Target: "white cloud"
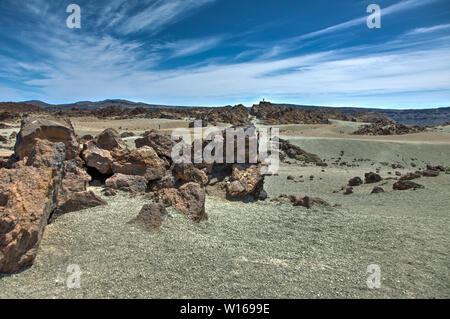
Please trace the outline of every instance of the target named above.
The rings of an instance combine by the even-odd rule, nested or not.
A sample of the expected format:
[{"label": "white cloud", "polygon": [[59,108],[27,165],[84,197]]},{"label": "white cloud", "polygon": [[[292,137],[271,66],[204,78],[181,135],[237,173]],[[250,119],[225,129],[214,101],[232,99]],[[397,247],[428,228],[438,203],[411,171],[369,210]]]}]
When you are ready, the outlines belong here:
[{"label": "white cloud", "polygon": [[144,30],[155,32],[159,30],[164,26],[171,24],[185,18],[189,11],[190,11],[216,0],[159,0],[154,3],[138,14],[131,17],[127,17],[127,20],[119,27],[119,31],[124,34],[128,34],[138,32]]},{"label": "white cloud", "polygon": [[430,27],[421,28],[417,28],[407,33],[407,35],[415,35],[427,33],[444,30],[450,29],[450,24],[440,24],[442,25],[437,25]]}]

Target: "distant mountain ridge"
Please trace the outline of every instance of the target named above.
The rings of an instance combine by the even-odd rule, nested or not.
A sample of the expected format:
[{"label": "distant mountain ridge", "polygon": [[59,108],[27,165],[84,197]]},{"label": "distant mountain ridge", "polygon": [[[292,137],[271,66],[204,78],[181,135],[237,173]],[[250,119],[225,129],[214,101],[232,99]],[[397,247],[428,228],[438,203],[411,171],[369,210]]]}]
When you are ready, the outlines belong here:
[{"label": "distant mountain ridge", "polygon": [[[426,125],[439,125],[450,122],[450,107],[433,108],[425,109],[411,109],[401,110],[373,108],[349,107],[339,107],[317,106],[306,105],[284,104],[272,104],[276,106],[286,106],[298,108],[303,110],[320,109],[336,109],[347,115],[356,112],[377,112],[385,115],[391,118],[400,124],[425,126]],[[125,108],[143,108],[151,110],[158,110],[197,107],[195,106],[175,106],[151,104],[140,102],[136,102],[120,99],[108,99],[101,101],[94,102],[88,101],[82,101],[74,103],[54,105],[37,100],[25,101],[23,103],[39,107],[45,109],[55,109],[68,110],[75,108],[85,110],[93,110],[113,106],[117,106]]]},{"label": "distant mountain ridge", "polygon": [[65,104],[55,104],[57,105],[50,104],[37,100],[26,101],[22,102],[28,104],[40,107],[46,109],[57,109],[66,110],[70,109],[75,108],[83,110],[94,110],[107,107],[113,106],[117,106],[127,108],[136,108],[141,107],[147,109],[171,109],[185,106],[178,106],[158,105],[150,104],[139,102],[134,102],[126,100],[120,99],[109,99],[95,102],[89,101],[81,101],[73,103]]},{"label": "distant mountain ridge", "polygon": [[[415,125],[422,126],[431,125],[429,126],[437,125],[441,125],[450,121],[450,107],[446,107],[423,109],[407,109],[401,110],[389,109],[371,108],[349,107],[331,107],[334,109],[338,110],[347,115],[357,112],[376,112],[388,116],[398,123],[406,125]],[[310,106],[304,105],[282,104],[273,104],[279,106],[288,106],[298,108],[305,110],[331,108],[326,106]]]}]

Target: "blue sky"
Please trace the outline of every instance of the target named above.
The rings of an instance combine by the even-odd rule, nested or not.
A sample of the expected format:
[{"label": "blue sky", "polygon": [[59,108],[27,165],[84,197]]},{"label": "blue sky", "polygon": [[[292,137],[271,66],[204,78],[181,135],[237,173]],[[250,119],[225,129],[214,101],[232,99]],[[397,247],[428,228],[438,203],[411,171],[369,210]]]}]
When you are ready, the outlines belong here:
[{"label": "blue sky", "polygon": [[[19,101],[39,99],[49,103],[68,103],[83,100],[95,101],[111,98],[120,98],[157,104],[214,106],[243,103],[248,106],[264,98],[275,102],[316,105],[397,108],[416,108],[450,106],[450,0],[217,0],[53,0],[0,0],[0,101]],[[73,2],[81,7],[81,29],[68,29],[66,8]],[[366,7],[373,3],[381,6],[381,29],[368,29]]]}]

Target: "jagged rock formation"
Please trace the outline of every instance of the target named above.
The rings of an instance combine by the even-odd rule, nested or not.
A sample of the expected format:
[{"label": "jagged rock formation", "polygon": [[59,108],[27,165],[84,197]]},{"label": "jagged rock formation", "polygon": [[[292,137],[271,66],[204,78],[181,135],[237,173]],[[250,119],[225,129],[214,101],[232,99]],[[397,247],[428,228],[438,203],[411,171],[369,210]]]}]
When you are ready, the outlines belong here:
[{"label": "jagged rock formation", "polygon": [[15,152],[10,158],[5,167],[0,169],[0,273],[9,273],[17,271],[21,268],[33,264],[45,226],[59,215],[70,212],[99,205],[107,204],[93,193],[87,190],[87,185],[90,179],[82,167],[83,162],[78,155],[79,146],[70,122],[61,122],[30,118],[23,121],[20,133],[17,138]]},{"label": "jagged rock formation", "polygon": [[425,129],[424,127],[414,126],[408,126],[396,123],[388,124],[382,122],[380,123],[375,123],[367,125],[364,125],[354,132],[352,133],[355,135],[399,135],[415,133],[423,132]]}]

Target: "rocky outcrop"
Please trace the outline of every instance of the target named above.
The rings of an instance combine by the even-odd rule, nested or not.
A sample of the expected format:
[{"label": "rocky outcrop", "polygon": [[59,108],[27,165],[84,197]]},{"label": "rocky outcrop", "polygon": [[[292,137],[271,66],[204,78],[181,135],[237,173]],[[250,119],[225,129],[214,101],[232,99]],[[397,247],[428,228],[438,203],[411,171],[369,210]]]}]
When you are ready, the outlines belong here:
[{"label": "rocky outcrop", "polygon": [[36,257],[42,236],[50,215],[55,208],[57,199],[57,193],[59,189],[61,181],[61,175],[55,170],[51,168],[22,167],[18,169],[0,169],[0,273],[10,273],[18,271],[20,268],[32,265]]},{"label": "rocky outcrop", "polygon": [[167,207],[172,206],[176,209],[182,212],[195,222],[198,222],[209,219],[205,209],[205,202],[206,196],[205,189],[197,183],[187,183],[177,189],[173,188],[161,189],[154,193],[152,197],[155,201],[162,204]]},{"label": "rocky outcrop", "polygon": [[425,129],[424,127],[414,126],[408,126],[401,124],[393,123],[391,124],[387,124],[382,122],[362,126],[352,134],[359,135],[401,135],[414,133],[418,133],[424,131]]},{"label": "rocky outcrop", "polygon": [[315,109],[303,110],[297,107],[278,105],[274,105],[269,102],[260,102],[259,105],[254,105],[251,109],[250,114],[257,117],[258,119],[263,121],[266,125],[289,124],[327,124],[329,123],[328,119],[338,119],[345,120],[348,118],[339,111],[334,109]]},{"label": "rocky outcrop", "polygon": [[0,169],[0,272],[14,272],[23,267],[32,265],[36,256],[40,241],[46,225],[60,215],[66,213],[100,205],[107,204],[93,193],[86,190],[90,177],[83,168],[83,162],[78,156],[79,147],[73,130],[69,122],[65,123],[46,119],[28,119],[22,122],[22,127],[16,142],[15,153],[8,162],[8,169],[4,168]]},{"label": "rocky outcrop", "polygon": [[244,197],[248,195],[254,195],[255,198],[259,197],[259,193],[263,190],[264,180],[264,176],[261,172],[261,165],[249,165],[235,164],[232,168],[231,182],[226,186],[227,194],[228,198],[240,198]]},{"label": "rocky outcrop", "polygon": [[385,190],[381,187],[377,186],[373,188],[371,192],[371,194],[376,194],[385,192],[383,191]]},{"label": "rocky outcrop", "polygon": [[113,159],[110,152],[106,150],[100,148],[94,143],[96,142],[91,141],[86,144],[82,153],[82,157],[85,162],[86,166],[94,168],[101,174],[113,174],[112,167]]},{"label": "rocky outcrop", "polygon": [[287,156],[287,157],[301,161],[309,163],[318,163],[322,162],[322,161],[318,155],[306,152],[298,146],[294,145],[288,141],[283,139],[279,139],[279,146],[280,150],[282,153],[280,157],[282,159]]},{"label": "rocky outcrop", "polygon": [[143,176],[147,181],[151,181],[160,179],[164,176],[165,170],[164,161],[160,159],[154,149],[148,146],[146,146],[126,152],[112,152],[113,161],[112,166],[112,171],[116,174],[134,175]]},{"label": "rocky outcrop", "polygon": [[137,224],[149,230],[154,231],[158,231],[161,226],[163,221],[169,217],[168,213],[164,205],[156,203],[151,203],[143,206],[139,214],[134,218],[127,223],[133,224]]},{"label": "rocky outcrop", "polygon": [[101,149],[109,151],[112,151],[116,149],[125,149],[127,148],[126,144],[120,137],[117,131],[111,128],[105,130],[96,137],[95,142],[97,146]]},{"label": "rocky outcrop", "polygon": [[183,182],[194,182],[199,184],[203,186],[208,182],[208,178],[205,172],[205,171],[199,169],[195,167],[194,166],[193,164],[189,163],[181,163],[179,164],[174,164],[172,171],[176,179]]},{"label": "rocky outcrop", "polygon": [[28,118],[22,121],[21,129],[17,137],[16,143],[14,148],[15,152],[15,157],[19,160],[29,156],[33,147],[38,139],[45,140],[56,143],[60,142],[64,143],[66,151],[66,159],[69,160],[78,157],[79,153],[79,144],[70,121],[63,121],[40,118]]},{"label": "rocky outcrop", "polygon": [[169,135],[166,135],[156,130],[151,130],[146,132],[145,132],[143,137],[136,139],[135,143],[137,148],[140,148],[146,146],[153,148],[159,157],[164,158],[171,160],[172,156],[171,155],[172,149],[175,144]]}]

